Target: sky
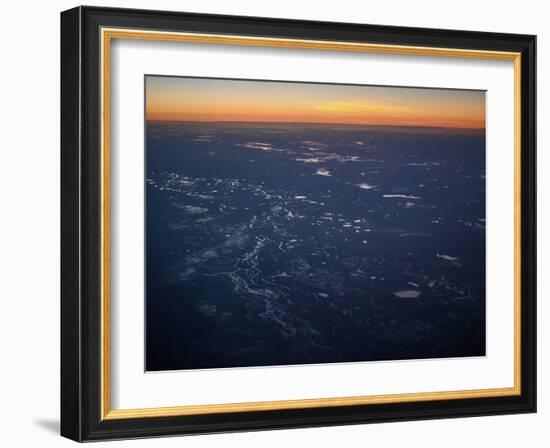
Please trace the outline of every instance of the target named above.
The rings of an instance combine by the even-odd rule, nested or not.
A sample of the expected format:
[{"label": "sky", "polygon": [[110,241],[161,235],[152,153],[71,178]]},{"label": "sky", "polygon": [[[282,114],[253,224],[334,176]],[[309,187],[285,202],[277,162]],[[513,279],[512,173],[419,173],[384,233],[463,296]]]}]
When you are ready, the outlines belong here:
[{"label": "sky", "polygon": [[479,91],[331,84],[326,84],[198,78],[146,76],[146,120],[151,121],[204,121],[300,123],[315,123],[446,127],[485,129],[485,91]]}]

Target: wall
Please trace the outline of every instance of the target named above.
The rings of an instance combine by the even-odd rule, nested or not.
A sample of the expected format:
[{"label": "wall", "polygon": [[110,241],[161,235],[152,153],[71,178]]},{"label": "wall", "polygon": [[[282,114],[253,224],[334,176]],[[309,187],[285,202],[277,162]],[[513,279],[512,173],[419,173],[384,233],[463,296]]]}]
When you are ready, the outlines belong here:
[{"label": "wall", "polygon": [[[69,446],[72,442],[57,437],[59,354],[58,346],[59,306],[59,55],[59,11],[75,6],[75,2],[57,0],[46,2],[4,2],[2,9],[2,69],[0,73],[0,120],[2,124],[0,188],[1,194],[0,247],[2,312],[0,316],[0,340],[2,345],[1,394],[2,437],[4,446]],[[550,186],[543,174],[550,168],[550,159],[542,146],[547,133],[543,125],[550,119],[548,89],[544,82],[550,61],[546,39],[550,32],[546,3],[526,0],[520,3],[505,1],[484,2],[468,0],[457,2],[395,0],[391,2],[373,2],[346,0],[335,2],[279,0],[275,2],[204,0],[111,1],[87,2],[98,5],[340,21],[350,21],[368,23],[538,34],[539,182],[539,230],[549,224],[549,204],[542,199]],[[550,397],[544,381],[545,360],[541,358],[543,345],[550,344],[550,334],[539,326],[539,413],[535,415],[495,417],[270,432],[119,442],[116,446],[175,446],[185,443],[188,447],[224,446],[228,447],[269,446],[308,444],[319,446],[347,445],[449,447],[480,446],[544,446],[550,435],[550,413],[547,404]],[[550,251],[548,235],[539,232],[539,321],[550,318],[542,300],[549,292],[550,271],[544,257]]]}]

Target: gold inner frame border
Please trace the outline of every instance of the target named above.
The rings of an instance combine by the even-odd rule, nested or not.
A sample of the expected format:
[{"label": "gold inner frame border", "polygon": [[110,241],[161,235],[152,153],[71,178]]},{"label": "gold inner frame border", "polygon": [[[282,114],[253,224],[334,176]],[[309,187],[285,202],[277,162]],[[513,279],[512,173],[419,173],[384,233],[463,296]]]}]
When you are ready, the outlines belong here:
[{"label": "gold inner frame border", "polygon": [[[101,136],[100,140],[101,168],[101,289],[101,337],[100,344],[101,368],[100,375],[101,397],[100,414],[101,420],[125,419],[261,411],[376,404],[510,396],[521,394],[521,178],[521,53],[451,48],[429,47],[281,38],[272,38],[248,36],[154,31],[134,29],[100,28],[101,96]],[[110,52],[112,39],[121,39],[178,42],[220,45],[231,45],[354,52],[362,52],[422,56],[449,57],[513,61],[514,65],[514,387],[396,394],[253,402],[126,409],[111,409],[110,328],[110,182],[111,178],[110,163],[111,146],[110,141]]]}]

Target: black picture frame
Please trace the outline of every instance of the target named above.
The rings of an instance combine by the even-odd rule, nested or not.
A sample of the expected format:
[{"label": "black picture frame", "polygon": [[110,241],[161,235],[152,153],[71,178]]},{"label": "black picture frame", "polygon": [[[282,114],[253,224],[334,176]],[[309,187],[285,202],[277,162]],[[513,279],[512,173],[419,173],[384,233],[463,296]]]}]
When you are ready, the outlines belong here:
[{"label": "black picture frame", "polygon": [[[78,7],[61,13],[61,435],[79,442],[97,440],[305,427],[536,412],[536,62],[536,36],[526,35],[290,20],[92,7]],[[521,53],[521,59],[521,154],[521,299],[520,304],[521,320],[521,393],[513,396],[449,399],[396,403],[315,407],[310,408],[113,419],[102,419],[101,334],[101,209],[100,31],[102,27],[252,36],[274,38],[383,44]]]}]

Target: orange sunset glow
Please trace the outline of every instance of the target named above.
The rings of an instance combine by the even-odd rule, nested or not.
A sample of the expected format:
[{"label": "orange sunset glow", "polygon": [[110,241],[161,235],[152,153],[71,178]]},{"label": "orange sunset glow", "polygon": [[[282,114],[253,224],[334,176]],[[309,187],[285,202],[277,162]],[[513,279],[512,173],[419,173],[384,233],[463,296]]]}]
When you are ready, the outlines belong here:
[{"label": "orange sunset glow", "polygon": [[419,126],[485,129],[485,91],[415,88],[367,86],[330,84],[260,81],[151,76],[146,76],[146,121],[254,122],[350,124],[355,125],[378,125]]}]

